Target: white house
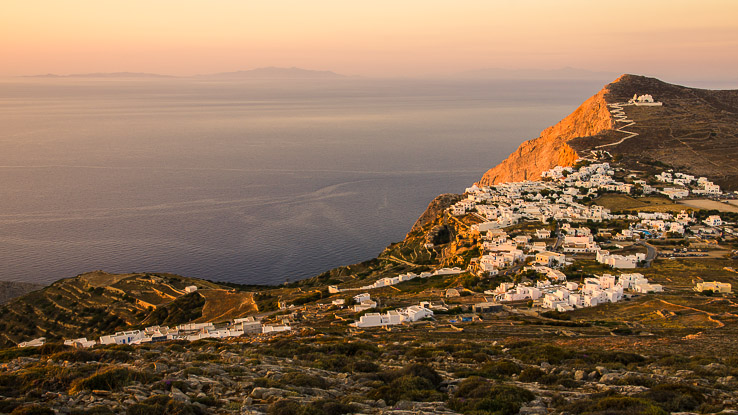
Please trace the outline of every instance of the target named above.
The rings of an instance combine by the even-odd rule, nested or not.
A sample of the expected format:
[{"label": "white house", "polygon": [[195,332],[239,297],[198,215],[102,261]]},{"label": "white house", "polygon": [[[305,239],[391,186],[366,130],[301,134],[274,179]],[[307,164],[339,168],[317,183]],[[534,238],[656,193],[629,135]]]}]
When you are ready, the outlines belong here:
[{"label": "white house", "polygon": [[535,263],[549,267],[560,266],[566,264],[566,255],[559,253],[547,251],[537,253],[535,257]]},{"label": "white house", "polygon": [[198,290],[197,286],[193,285],[190,286],[188,286],[184,289],[186,293],[192,293]]},{"label": "white house", "polygon": [[354,312],[359,312],[370,309],[376,308],[377,304],[375,301],[371,300],[365,300],[358,303],[360,304],[356,304],[352,307]]},{"label": "white house", "polygon": [[626,256],[620,255],[610,254],[609,251],[603,250],[597,251],[596,260],[600,263],[611,266],[615,268],[631,269],[637,267],[638,262],[645,260],[646,254],[642,253],[638,253]]},{"label": "white house", "polygon": [[641,284],[637,284],[634,288],[636,292],[643,293],[658,292],[662,292],[663,290],[662,286],[658,284],[655,284],[643,283]]},{"label": "white house", "polygon": [[403,320],[413,322],[418,321],[424,318],[431,317],[434,315],[433,311],[428,308],[423,307],[419,306],[411,306],[401,311],[401,314],[403,314]]},{"label": "white house", "polygon": [[360,302],[371,300],[371,297],[369,293],[362,293],[354,296],[353,299],[356,303],[362,303]]},{"label": "white house", "polygon": [[352,325],[358,328],[362,328],[384,326],[401,324],[403,320],[402,315],[393,310],[386,313],[387,314],[372,313],[368,313],[360,317],[359,321],[352,323]]},{"label": "white house", "polygon": [[612,275],[608,274],[604,274],[599,278],[600,286],[603,289],[609,289],[615,287],[616,283],[616,277]]},{"label": "white house", "polygon": [[722,226],[722,221],[720,216],[718,215],[712,215],[710,216],[704,220],[704,223],[709,226],[716,227]]},{"label": "white house", "polygon": [[547,229],[537,229],[535,233],[535,237],[539,239],[543,239],[550,238],[551,234],[551,231]]},{"label": "white house", "polygon": [[84,338],[73,339],[69,339],[64,341],[64,345],[69,346],[71,346],[77,348],[87,348],[95,346],[97,342],[93,340],[89,340],[83,337]]},{"label": "white house", "polygon": [[262,325],[260,320],[256,320],[254,317],[250,316],[250,317],[235,319],[233,322],[233,329],[242,331],[247,334],[256,334],[262,332]]},{"label": "white house", "polygon": [[262,333],[266,334],[271,333],[290,331],[291,331],[291,327],[287,325],[264,325],[262,328]]},{"label": "white house", "polygon": [[104,335],[99,338],[99,343],[103,345],[112,344],[130,344],[134,342],[142,339],[145,335],[139,330],[134,330],[130,331],[117,332],[112,335]]},{"label": "white house", "polygon": [[696,284],[695,291],[701,292],[708,290],[719,293],[731,293],[731,283],[723,283],[714,281],[712,282],[700,282]]},{"label": "white house", "polygon": [[18,344],[18,347],[38,347],[44,345],[46,341],[46,337],[40,337],[26,342],[22,342]]},{"label": "white house", "polygon": [[618,279],[618,285],[622,286],[625,289],[634,289],[635,286],[641,284],[647,284],[648,280],[640,273],[631,273],[627,274],[621,274]]}]

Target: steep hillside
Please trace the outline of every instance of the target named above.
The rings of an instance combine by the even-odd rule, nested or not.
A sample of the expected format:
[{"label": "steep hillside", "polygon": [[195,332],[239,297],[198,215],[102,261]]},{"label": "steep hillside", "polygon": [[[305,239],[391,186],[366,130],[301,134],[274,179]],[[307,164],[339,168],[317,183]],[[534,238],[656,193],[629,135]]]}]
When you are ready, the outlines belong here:
[{"label": "steep hillside", "polygon": [[[615,156],[620,155],[625,166],[635,169],[656,165],[668,165],[699,176],[706,176],[727,189],[738,189],[738,167],[734,161],[738,158],[738,90],[715,91],[691,88],[669,84],[657,79],[633,75],[623,75],[586,101],[571,114],[554,126],[543,131],[540,137],[525,142],[504,161],[484,174],[479,183],[484,185],[537,178],[541,172],[558,165],[571,165],[577,158],[591,156],[593,151],[606,151]],[[624,104],[635,95],[649,94],[664,105],[659,107],[625,105],[620,108],[625,118],[612,116],[612,112],[619,109],[612,104]],[[630,133],[637,133],[629,139]],[[619,127],[626,131],[616,131]]]},{"label": "steep hillside", "polygon": [[608,86],[587,100],[571,114],[555,125],[544,130],[539,137],[525,142],[512,154],[500,164],[486,172],[479,183],[483,185],[514,181],[534,180],[539,177],[540,173],[558,165],[570,166],[579,156],[567,143],[575,137],[592,136],[612,128],[614,123],[607,106],[605,96],[608,92]]},{"label": "steep hillside", "polygon": [[[215,320],[239,317],[258,310],[251,293],[233,293],[231,288],[203,280],[183,277],[171,274],[110,274],[99,270],[58,281],[45,288],[30,293],[11,301],[0,309],[0,344],[12,345],[20,341],[42,336],[52,339],[63,337],[95,336],[145,324],[177,324],[199,319]],[[191,285],[199,287],[197,293],[186,295],[184,288]]]}]

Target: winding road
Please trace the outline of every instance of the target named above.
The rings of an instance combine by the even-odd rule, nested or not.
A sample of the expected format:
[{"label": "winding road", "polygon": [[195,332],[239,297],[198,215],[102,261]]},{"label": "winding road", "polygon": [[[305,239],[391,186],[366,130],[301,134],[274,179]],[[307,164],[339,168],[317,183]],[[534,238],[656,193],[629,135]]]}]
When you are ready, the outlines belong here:
[{"label": "winding road", "polygon": [[636,124],[633,120],[629,119],[625,113],[623,107],[630,104],[617,103],[607,105],[611,108],[614,108],[610,112],[612,116],[615,120],[615,122],[621,122],[626,124],[614,130],[628,135],[618,141],[613,143],[600,145],[595,147],[595,149],[600,149],[602,148],[616,146],[620,144],[629,139],[639,135],[640,134],[625,130],[627,128]]},{"label": "winding road", "polygon": [[638,242],[638,244],[647,248],[647,253],[644,267],[646,268],[650,267],[653,261],[656,257],[657,255],[657,251],[655,247],[651,245],[644,241]]}]

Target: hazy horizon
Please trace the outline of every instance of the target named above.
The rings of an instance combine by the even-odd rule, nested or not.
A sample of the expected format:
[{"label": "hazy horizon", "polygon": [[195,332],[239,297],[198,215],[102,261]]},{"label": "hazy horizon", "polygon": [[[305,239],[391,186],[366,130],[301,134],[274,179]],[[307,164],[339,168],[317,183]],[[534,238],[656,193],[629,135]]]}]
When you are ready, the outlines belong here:
[{"label": "hazy horizon", "polygon": [[411,0],[399,3],[384,0],[368,3],[322,0],[310,3],[293,0],[278,2],[245,2],[237,0],[222,0],[214,4],[191,0],[129,1],[124,3],[71,0],[64,2],[7,0],[0,18],[0,54],[5,58],[0,77],[51,73],[120,72],[149,72],[181,76],[275,66],[327,70],[352,76],[385,77],[432,77],[490,68],[536,68],[544,70],[572,67],[598,72],[633,73],[680,81],[734,80],[738,55],[729,51],[738,49],[738,3],[727,0],[708,0],[701,2],[657,0],[645,3],[633,0],[621,0],[617,6],[583,0],[502,2],[472,0],[464,2]]}]

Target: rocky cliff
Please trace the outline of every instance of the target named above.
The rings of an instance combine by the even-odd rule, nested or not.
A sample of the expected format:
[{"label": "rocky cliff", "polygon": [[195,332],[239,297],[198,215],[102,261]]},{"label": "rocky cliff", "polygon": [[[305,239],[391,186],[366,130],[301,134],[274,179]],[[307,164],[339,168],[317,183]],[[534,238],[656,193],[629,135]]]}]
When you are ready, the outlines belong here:
[{"label": "rocky cliff", "polygon": [[[612,155],[619,155],[625,168],[643,170],[650,166],[667,166],[699,176],[706,176],[728,190],[738,189],[738,166],[734,163],[738,156],[738,90],[706,90],[670,84],[654,78],[625,74],[606,86],[559,123],[543,131],[540,137],[525,142],[503,162],[486,172],[478,183],[482,185],[539,178],[540,173],[557,165],[568,166],[581,156],[590,156],[593,149],[605,149]],[[622,112],[629,122],[616,126],[608,104],[625,103],[634,95],[650,94],[664,105],[655,107],[623,106]],[[626,127],[628,134],[615,128]],[[623,141],[630,133],[637,134]]]},{"label": "rocky cliff", "polygon": [[419,230],[426,224],[435,220],[438,215],[446,209],[461,199],[462,196],[457,194],[441,194],[432,201],[430,203],[426,209],[417,220],[411,229],[411,232]]},{"label": "rocky cliff", "polygon": [[572,139],[579,137],[594,136],[613,127],[613,121],[610,115],[605,97],[609,90],[609,85],[588,99],[571,114],[555,125],[544,130],[539,137],[525,142],[512,154],[500,164],[486,172],[478,184],[484,185],[538,178],[540,173],[558,165],[567,166],[572,164],[579,157],[574,149],[566,143]]}]

